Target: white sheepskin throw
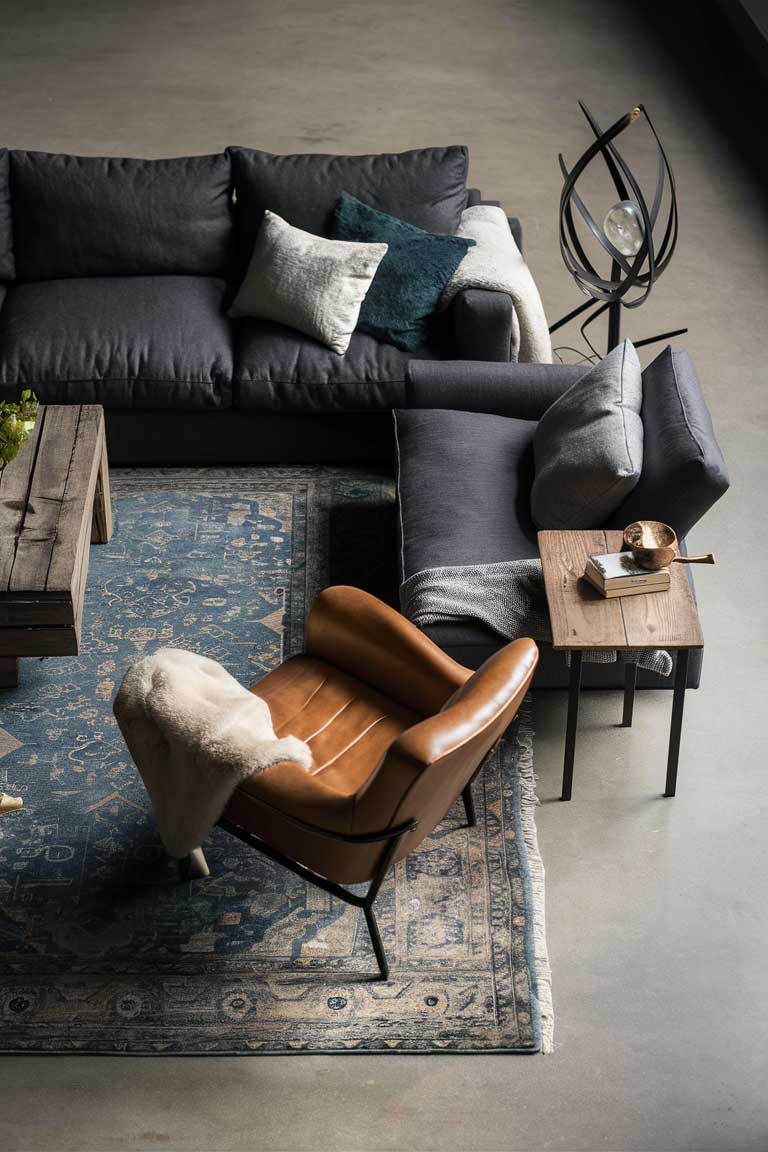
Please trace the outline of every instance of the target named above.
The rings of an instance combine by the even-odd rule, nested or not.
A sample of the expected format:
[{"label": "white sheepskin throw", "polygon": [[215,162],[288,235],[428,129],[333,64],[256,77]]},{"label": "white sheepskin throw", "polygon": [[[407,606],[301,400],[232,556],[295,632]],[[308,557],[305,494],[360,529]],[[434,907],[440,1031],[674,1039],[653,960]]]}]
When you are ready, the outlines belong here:
[{"label": "white sheepskin throw", "polygon": [[313,757],[307,744],[294,737],[276,738],[267,703],[240,685],[224,668],[209,658],[179,649],[163,648],[129,667],[113,705],[118,724],[150,797],[160,837],[171,856],[182,859],[200,845],[220,817],[235,788],[242,780],[279,762],[294,761],[309,771]]},{"label": "white sheepskin throw", "polygon": [[441,297],[441,307],[446,307],[459,291],[472,288],[504,292],[511,296],[519,326],[519,362],[552,363],[552,350],[546,317],[535,281],[518,248],[503,210],[495,205],[477,205],[463,210],[456,236],[475,240],[475,245],[467,251]]}]

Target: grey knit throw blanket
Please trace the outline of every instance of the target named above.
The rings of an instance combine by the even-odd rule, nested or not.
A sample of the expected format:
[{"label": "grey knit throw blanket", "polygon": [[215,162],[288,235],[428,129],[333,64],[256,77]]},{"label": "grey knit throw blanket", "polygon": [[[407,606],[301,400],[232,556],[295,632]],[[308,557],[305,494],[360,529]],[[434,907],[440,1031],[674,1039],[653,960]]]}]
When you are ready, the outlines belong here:
[{"label": "grey knit throw blanket", "polygon": [[[414,574],[403,583],[400,590],[401,609],[406,617],[418,626],[448,621],[479,620],[509,640],[526,637],[539,641],[552,641],[541,562],[533,559],[489,564],[425,569]],[[644,650],[586,651],[583,659],[596,663],[612,663],[620,659],[668,677],[672,669],[672,659],[666,650]]]}]

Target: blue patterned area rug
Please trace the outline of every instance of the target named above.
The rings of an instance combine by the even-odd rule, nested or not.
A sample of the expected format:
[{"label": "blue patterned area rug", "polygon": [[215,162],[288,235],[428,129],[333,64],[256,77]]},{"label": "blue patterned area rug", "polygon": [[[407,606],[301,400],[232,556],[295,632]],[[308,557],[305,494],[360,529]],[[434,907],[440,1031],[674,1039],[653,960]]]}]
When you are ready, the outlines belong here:
[{"label": "blue patterned area rug", "polygon": [[80,656],[21,661],[19,686],[0,695],[0,790],[24,796],[24,808],[0,817],[0,1051],[50,1053],[209,1054],[348,1052],[532,1052],[550,1046],[551,1008],[543,922],[543,876],[535,839],[531,732],[527,716],[475,783],[479,827],[466,830],[458,807],[388,879],[376,905],[393,975],[385,985],[363,979],[376,967],[361,913],[313,887],[217,829],[205,845],[211,878],[182,883],[158,842],[142,785],[114,723],[110,704],[127,663],[161,645],[188,647],[220,661],[247,685],[301,647],[306,610],[317,591],[329,583],[354,583],[392,599],[396,545],[393,483],[387,476],[347,469],[273,469],[117,471],[113,476],[115,531],[111,544],[92,547]]}]

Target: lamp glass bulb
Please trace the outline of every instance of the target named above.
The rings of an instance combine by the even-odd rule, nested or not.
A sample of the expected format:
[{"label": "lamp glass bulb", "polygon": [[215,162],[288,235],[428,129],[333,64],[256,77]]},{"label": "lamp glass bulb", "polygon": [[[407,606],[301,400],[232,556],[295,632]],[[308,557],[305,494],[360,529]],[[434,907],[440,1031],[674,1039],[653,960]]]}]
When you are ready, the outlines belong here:
[{"label": "lamp glass bulb", "polygon": [[606,237],[623,256],[633,256],[638,253],[642,245],[645,233],[643,217],[637,205],[633,201],[626,200],[617,203],[609,209],[604,219],[603,228]]}]

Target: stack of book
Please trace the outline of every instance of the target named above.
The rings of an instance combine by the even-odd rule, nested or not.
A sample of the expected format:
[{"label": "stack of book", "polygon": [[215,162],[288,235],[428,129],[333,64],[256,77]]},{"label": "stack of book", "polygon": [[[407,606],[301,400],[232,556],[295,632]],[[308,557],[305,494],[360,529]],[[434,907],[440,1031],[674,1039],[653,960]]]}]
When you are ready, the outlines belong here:
[{"label": "stack of book", "polygon": [[584,574],[586,579],[606,598],[633,595],[667,590],[670,586],[670,575],[669,567],[654,571],[645,569],[636,564],[630,551],[589,557]]}]

